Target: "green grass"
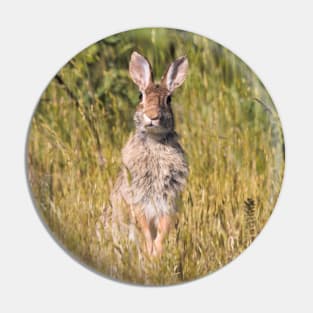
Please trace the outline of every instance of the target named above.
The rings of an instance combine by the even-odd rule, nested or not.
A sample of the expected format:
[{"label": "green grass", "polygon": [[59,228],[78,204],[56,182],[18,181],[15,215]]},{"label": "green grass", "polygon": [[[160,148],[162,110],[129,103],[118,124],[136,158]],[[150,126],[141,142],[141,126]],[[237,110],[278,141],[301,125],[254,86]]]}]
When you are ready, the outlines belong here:
[{"label": "green grass", "polygon": [[[89,266],[110,277],[133,283],[153,285],[174,284],[200,277],[217,270],[232,260],[244,250],[261,230],[271,214],[279,193],[284,169],[284,152],[282,131],[277,113],[270,97],[262,84],[251,70],[229,51],[216,43],[194,34],[164,29],[142,29],[112,36],[91,46],[76,56],[63,67],[44,92],[32,120],[28,141],[27,161],[28,177],[36,207],[58,241],[75,256]],[[132,117],[138,100],[138,92],[128,75],[128,64],[130,55],[133,50],[141,52],[151,61],[156,77],[160,78],[167,65],[177,57],[184,54],[188,57],[190,68],[186,81],[176,92],[173,98],[173,109],[175,114],[177,131],[188,158],[190,173],[180,204],[179,222],[169,235],[162,258],[153,260],[139,256],[133,244],[125,239],[122,244],[122,259],[115,254],[112,240],[104,231],[101,222],[102,211],[109,205],[109,195],[121,163],[121,150],[133,129]]]}]

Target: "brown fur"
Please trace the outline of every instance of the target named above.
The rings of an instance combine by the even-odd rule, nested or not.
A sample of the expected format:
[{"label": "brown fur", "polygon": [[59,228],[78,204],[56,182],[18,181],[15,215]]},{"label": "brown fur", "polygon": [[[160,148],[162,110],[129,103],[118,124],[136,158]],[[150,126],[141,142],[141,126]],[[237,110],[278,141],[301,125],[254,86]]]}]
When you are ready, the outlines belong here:
[{"label": "brown fur", "polygon": [[128,226],[136,224],[144,237],[148,254],[159,255],[162,251],[162,245],[172,223],[173,217],[177,211],[177,200],[186,183],[188,168],[184,152],[178,141],[178,137],[174,129],[174,119],[169,98],[173,90],[181,84],[185,78],[188,64],[187,60],[184,56],[173,62],[159,84],[154,83],[150,63],[143,57],[134,51],[130,63],[130,75],[143,94],[142,100],[139,104],[134,116],[136,131],[129,139],[122,151],[122,159],[123,167],[117,179],[111,194],[111,201],[113,208],[113,237],[117,238],[120,232]]}]

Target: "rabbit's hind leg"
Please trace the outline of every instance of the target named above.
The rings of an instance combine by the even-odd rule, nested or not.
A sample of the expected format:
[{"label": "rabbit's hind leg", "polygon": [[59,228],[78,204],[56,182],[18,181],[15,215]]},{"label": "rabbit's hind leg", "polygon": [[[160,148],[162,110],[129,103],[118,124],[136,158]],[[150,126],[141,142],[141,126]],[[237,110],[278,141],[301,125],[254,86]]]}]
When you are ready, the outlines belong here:
[{"label": "rabbit's hind leg", "polygon": [[158,218],[156,227],[157,229],[157,234],[155,240],[154,239],[153,255],[158,256],[160,256],[162,254],[163,246],[163,242],[170,229],[171,224],[172,222],[172,218],[170,215],[164,214]]},{"label": "rabbit's hind leg", "polygon": [[152,235],[150,230],[149,223],[144,213],[142,212],[138,212],[136,215],[136,219],[137,223],[143,234],[145,239],[146,247],[148,255],[151,255],[153,251],[153,242]]}]

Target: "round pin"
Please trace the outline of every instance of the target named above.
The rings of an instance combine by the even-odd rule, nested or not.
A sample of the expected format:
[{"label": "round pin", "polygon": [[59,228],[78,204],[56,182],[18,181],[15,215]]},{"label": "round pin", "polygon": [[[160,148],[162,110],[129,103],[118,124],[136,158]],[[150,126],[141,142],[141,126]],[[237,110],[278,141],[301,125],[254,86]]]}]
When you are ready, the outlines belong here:
[{"label": "round pin", "polygon": [[75,56],[54,76],[41,96],[30,124],[27,145],[27,176],[34,203],[43,222],[56,241],[78,261],[106,277],[133,284],[163,286],[191,281],[216,271],[234,259],[249,246],[262,229],[272,213],[280,191],[284,170],[284,138],[278,114],[271,98],[261,81],[247,65],[229,50],[215,42],[197,34],[175,29],[157,28],[143,28],[120,33],[104,39],[90,46]]}]

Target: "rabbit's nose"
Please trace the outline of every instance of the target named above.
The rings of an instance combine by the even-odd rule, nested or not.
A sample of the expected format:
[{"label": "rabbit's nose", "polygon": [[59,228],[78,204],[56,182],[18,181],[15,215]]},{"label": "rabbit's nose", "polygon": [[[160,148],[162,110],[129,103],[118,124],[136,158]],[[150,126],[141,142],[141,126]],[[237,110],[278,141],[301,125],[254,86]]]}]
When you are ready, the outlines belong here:
[{"label": "rabbit's nose", "polygon": [[152,116],[154,117],[150,117],[151,120],[156,120],[160,119],[160,114],[158,113],[159,114]]},{"label": "rabbit's nose", "polygon": [[149,105],[151,106],[147,106],[144,111],[145,116],[151,120],[156,120],[160,118],[160,112],[159,108]]},{"label": "rabbit's nose", "polygon": [[147,126],[151,126],[155,125],[154,126],[159,124],[158,121],[159,123],[159,118],[158,116],[148,117],[145,113],[144,116],[144,125]]},{"label": "rabbit's nose", "polygon": [[147,115],[149,114],[144,114],[144,117],[146,121],[151,121],[149,122],[153,121],[161,119],[160,118],[160,113],[153,113],[155,114],[151,114]]}]

